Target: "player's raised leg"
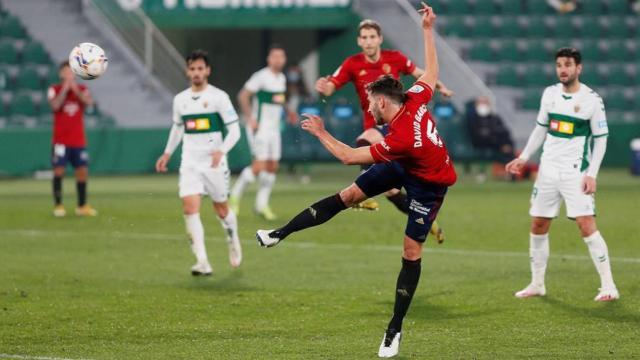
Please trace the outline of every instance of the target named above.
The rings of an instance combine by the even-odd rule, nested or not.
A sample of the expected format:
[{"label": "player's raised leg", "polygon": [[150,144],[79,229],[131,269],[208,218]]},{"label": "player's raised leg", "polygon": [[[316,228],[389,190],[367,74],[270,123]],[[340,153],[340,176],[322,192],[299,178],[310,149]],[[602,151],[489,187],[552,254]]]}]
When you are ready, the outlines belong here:
[{"label": "player's raised leg", "polygon": [[605,240],[597,229],[595,218],[594,216],[581,216],[576,218],[576,222],[579,228],[584,241],[588,247],[592,260],[599,275],[601,283],[599,292],[594,299],[595,301],[604,302],[617,300],[619,297],[619,293],[613,280],[608,250]]},{"label": "player's raised leg", "polygon": [[531,283],[522,290],[515,293],[515,297],[524,298],[542,296],[546,295],[545,280],[545,275],[549,254],[549,238],[548,234],[552,219],[541,217],[533,217],[531,227],[529,255],[530,253]]},{"label": "player's raised leg", "polygon": [[195,256],[197,261],[195,265],[192,266],[191,271],[192,275],[197,276],[206,276],[212,274],[212,269],[210,265],[206,251],[204,239],[204,228],[201,220],[199,211],[200,207],[200,195],[187,195],[182,198],[185,223],[187,233],[190,237],[192,251]]}]

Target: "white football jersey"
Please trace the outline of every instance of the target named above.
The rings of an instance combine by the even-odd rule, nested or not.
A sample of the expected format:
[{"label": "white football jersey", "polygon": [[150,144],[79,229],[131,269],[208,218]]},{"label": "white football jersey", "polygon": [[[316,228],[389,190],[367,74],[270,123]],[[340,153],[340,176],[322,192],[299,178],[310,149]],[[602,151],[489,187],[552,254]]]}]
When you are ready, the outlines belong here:
[{"label": "white football jersey", "polygon": [[283,115],[284,106],[286,101],[286,76],[282,73],[275,74],[267,66],[259,71],[255,72],[245,84],[244,88],[255,94],[253,101],[253,115],[257,120],[259,124],[258,132],[269,131],[280,131],[280,122]]},{"label": "white football jersey", "polygon": [[210,154],[221,146],[229,124],[238,121],[238,116],[227,93],[209,84],[203,91],[194,92],[189,88],[176,95],[173,102],[173,123],[184,127],[182,154],[182,162],[197,161],[208,161]]},{"label": "white football jersey", "polygon": [[548,127],[548,132],[544,142],[541,163],[564,169],[572,168],[584,171],[588,168],[591,155],[591,143],[592,137],[599,137],[608,135],[608,128],[603,100],[594,90],[581,83],[578,92],[569,94],[563,93],[563,84],[559,83],[546,88],[542,96],[540,109],[537,119],[537,123],[542,126]]}]

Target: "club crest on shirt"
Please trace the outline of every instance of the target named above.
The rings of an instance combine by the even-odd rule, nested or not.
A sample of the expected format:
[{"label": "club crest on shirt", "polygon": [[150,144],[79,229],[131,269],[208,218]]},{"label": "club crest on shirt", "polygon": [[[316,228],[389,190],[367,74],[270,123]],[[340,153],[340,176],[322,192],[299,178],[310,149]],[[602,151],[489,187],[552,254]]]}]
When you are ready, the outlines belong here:
[{"label": "club crest on shirt", "polygon": [[574,112],[577,113],[581,110],[579,109],[581,109],[579,104],[576,104],[574,107]]},{"label": "club crest on shirt", "polygon": [[209,104],[208,103],[206,100],[204,103],[203,101],[203,107],[206,108],[207,108]]},{"label": "club crest on shirt", "polygon": [[384,65],[383,63],[382,70],[387,74],[391,72],[391,66],[389,64],[385,63]]},{"label": "club crest on shirt", "polygon": [[363,69],[359,72],[359,76],[361,76],[361,77],[366,75],[367,73],[367,71]]}]

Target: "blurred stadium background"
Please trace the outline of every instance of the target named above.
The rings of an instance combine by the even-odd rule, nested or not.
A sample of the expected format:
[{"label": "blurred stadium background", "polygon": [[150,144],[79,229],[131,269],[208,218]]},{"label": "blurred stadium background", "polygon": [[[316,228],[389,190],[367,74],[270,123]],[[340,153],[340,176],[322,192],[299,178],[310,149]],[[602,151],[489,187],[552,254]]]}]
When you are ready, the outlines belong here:
[{"label": "blurred stadium background", "polygon": [[[413,9],[418,1],[392,0],[0,0],[0,153],[21,155],[2,157],[0,176],[24,176],[49,169],[51,114],[44,96],[48,85],[57,81],[57,65],[77,42],[91,41],[104,47],[111,61],[105,77],[87,83],[98,103],[85,114],[94,173],[151,173],[155,159],[163,149],[170,123],[171,96],[189,85],[183,74],[183,55],[195,48],[207,49],[212,59],[212,83],[234,96],[252,72],[263,66],[268,45],[276,41],[287,48],[290,66],[299,65],[304,81],[293,84],[300,110],[324,114],[332,131],[340,138],[351,143],[361,128],[360,109],[351,84],[324,102],[312,88],[316,78],[332,73],[345,57],[359,51],[355,42],[358,19],[371,17],[382,24],[387,48],[398,48],[422,66],[420,35]],[[471,109],[469,101],[480,95],[488,95],[513,135],[517,147],[522,147],[532,126],[543,87],[556,82],[552,53],[560,46],[574,45],[583,51],[585,71],[582,80],[604,97],[611,129],[605,166],[629,167],[631,161],[629,141],[640,134],[640,22],[629,0],[579,0],[576,11],[559,15],[545,0],[432,0],[439,17],[439,52],[442,80],[456,92],[451,109],[439,114],[439,127],[456,162],[485,161],[486,154],[472,149],[465,126],[465,113]],[[331,160],[329,154],[297,128],[283,124],[284,161],[290,164]],[[244,139],[231,154],[231,167],[237,170],[251,160]]]}]

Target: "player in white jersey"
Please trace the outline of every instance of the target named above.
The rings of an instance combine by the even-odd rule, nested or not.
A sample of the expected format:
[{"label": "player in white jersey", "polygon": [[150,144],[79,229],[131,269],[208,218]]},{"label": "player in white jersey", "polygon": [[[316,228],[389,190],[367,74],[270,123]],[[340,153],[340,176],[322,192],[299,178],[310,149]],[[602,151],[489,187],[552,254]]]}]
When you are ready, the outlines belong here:
[{"label": "player in white jersey", "polygon": [[227,93],[209,84],[207,79],[210,74],[209,60],[205,51],[197,50],[187,57],[187,74],[191,83],[191,87],[176,95],[173,101],[173,123],[165,150],[156,163],[156,171],[166,172],[171,155],[180,143],[183,142],[179,182],[179,195],[182,200],[186,229],[191,239],[191,248],[198,262],[191,269],[192,275],[210,275],[212,271],[205,248],[204,229],[199,213],[202,194],[208,194],[213,203],[213,207],[226,234],[229,252],[229,260],[232,267],[238,267],[242,259],[241,249],[238,233],[236,216],[226,203],[229,189],[229,171],[226,155],[240,139],[240,131],[237,114]]},{"label": "player in white jersey", "polygon": [[286,109],[286,79],[283,70],[286,63],[286,54],[284,48],[278,45],[272,45],[269,50],[266,67],[254,73],[246,83],[238,95],[238,99],[246,124],[246,131],[253,157],[252,165],[244,168],[232,189],[230,201],[232,209],[237,213],[239,209],[239,202],[247,185],[254,182],[257,175],[259,182],[259,188],[256,196],[254,211],[268,220],[275,220],[276,217],[269,205],[269,198],[276,179],[276,175],[281,157],[281,120],[286,110],[288,117],[291,122],[297,122],[296,114]]},{"label": "player in white jersey", "polygon": [[507,172],[518,174],[528,159],[544,143],[539,173],[532,192],[530,212],[532,219],[530,239],[530,253],[532,281],[526,288],[516,293],[516,297],[544,296],[546,292],[544,279],[549,253],[549,239],[548,232],[553,218],[557,217],[562,200],[565,202],[567,217],[574,219],[588,248],[601,281],[599,292],[594,301],[613,301],[620,297],[612,276],[607,245],[597,228],[595,218],[594,194],[596,190],[596,178],[605,153],[608,131],[603,99],[586,85],[578,82],[582,69],[580,52],[572,48],[562,48],[556,54],[556,73],[561,83],[546,88],[543,94],[536,126],[520,156],[506,165]]}]

